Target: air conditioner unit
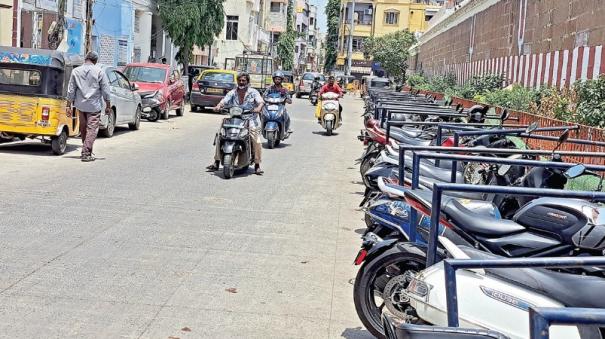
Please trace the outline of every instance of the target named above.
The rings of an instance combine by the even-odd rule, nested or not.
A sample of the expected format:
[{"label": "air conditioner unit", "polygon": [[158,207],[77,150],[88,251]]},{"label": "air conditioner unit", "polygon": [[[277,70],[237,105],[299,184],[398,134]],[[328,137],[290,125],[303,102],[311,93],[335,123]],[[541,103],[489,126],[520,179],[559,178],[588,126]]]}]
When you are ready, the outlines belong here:
[{"label": "air conditioner unit", "polygon": [[373,8],[369,8],[365,10],[364,13],[364,14],[371,15],[372,15],[373,12]]}]

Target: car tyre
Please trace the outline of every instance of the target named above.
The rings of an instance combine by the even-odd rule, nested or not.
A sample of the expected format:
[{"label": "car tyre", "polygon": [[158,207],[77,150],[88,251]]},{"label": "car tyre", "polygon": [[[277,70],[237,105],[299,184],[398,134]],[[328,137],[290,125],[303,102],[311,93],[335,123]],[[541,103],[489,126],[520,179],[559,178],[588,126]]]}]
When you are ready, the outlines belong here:
[{"label": "car tyre", "polygon": [[185,98],[184,97],[179,107],[178,109],[177,107],[176,114],[178,116],[183,116],[185,111],[185,106],[184,108],[185,102]]},{"label": "car tyre", "polygon": [[67,133],[64,129],[60,134],[59,136],[56,136],[51,139],[51,147],[53,154],[58,155],[62,155],[65,153],[67,146],[67,141],[68,137]]},{"label": "car tyre", "polygon": [[163,120],[167,120],[169,119],[170,111],[171,104],[167,104],[167,109],[162,112],[161,115],[161,119]]},{"label": "car tyre", "polygon": [[141,115],[141,108],[142,107],[138,106],[136,111],[135,116],[134,122],[128,124],[130,130],[138,130],[140,129]]},{"label": "car tyre", "polygon": [[112,111],[112,113],[108,115],[108,121],[107,126],[105,129],[101,130],[101,135],[106,138],[110,138],[113,137],[115,129],[115,111]]}]

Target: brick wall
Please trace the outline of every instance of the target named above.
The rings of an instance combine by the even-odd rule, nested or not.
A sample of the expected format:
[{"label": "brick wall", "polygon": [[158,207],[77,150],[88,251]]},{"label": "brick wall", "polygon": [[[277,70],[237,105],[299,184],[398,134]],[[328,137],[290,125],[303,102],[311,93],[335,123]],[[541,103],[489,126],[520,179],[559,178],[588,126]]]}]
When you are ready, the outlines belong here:
[{"label": "brick wall", "polygon": [[601,53],[605,41],[605,1],[601,0],[472,0],[466,5],[458,9],[450,16],[430,29],[420,40],[415,54],[410,61],[411,69],[415,71],[424,71],[427,75],[449,73],[455,73],[461,84],[473,75],[496,74],[503,74],[509,83],[519,83],[529,87],[539,87],[547,84],[560,87],[571,84],[579,79],[591,79],[605,72],[605,53]]}]

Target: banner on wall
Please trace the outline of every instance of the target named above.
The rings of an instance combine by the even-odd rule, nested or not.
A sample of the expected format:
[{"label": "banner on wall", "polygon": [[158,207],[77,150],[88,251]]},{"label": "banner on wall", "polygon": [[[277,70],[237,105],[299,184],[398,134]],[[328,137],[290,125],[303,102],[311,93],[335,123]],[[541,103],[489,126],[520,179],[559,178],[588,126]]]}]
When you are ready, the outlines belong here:
[{"label": "banner on wall", "polygon": [[77,20],[68,18],[66,22],[67,28],[68,49],[67,52],[71,54],[75,54],[79,55],[83,54],[82,51],[82,44],[83,28],[82,22]]}]

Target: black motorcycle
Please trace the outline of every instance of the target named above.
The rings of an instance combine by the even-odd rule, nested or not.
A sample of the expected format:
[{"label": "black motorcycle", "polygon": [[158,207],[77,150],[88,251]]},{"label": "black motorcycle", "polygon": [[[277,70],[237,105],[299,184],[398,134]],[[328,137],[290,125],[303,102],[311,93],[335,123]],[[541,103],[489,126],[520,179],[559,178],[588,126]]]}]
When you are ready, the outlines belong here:
[{"label": "black motorcycle", "polygon": [[215,141],[219,143],[220,157],[223,167],[223,174],[226,179],[232,178],[236,171],[246,171],[252,163],[254,158],[253,151],[250,144],[249,125],[249,120],[252,116],[251,110],[246,111],[239,107],[233,107],[224,110],[229,113],[229,118],[223,119],[220,132]]},{"label": "black motorcycle", "polygon": [[315,106],[317,105],[319,96],[319,92],[321,88],[321,85],[318,79],[315,79],[311,85],[311,90],[309,94],[309,99],[312,105]]}]

